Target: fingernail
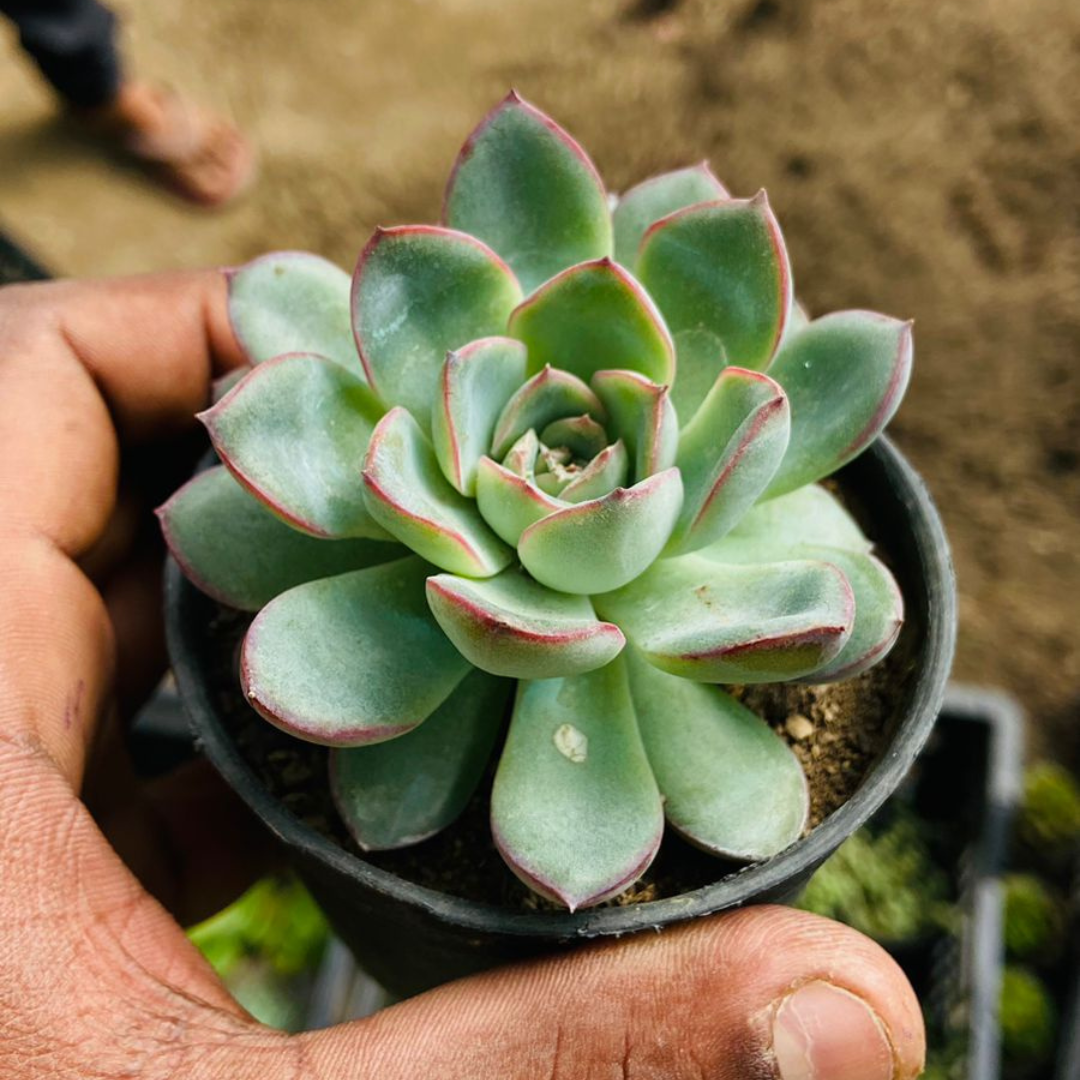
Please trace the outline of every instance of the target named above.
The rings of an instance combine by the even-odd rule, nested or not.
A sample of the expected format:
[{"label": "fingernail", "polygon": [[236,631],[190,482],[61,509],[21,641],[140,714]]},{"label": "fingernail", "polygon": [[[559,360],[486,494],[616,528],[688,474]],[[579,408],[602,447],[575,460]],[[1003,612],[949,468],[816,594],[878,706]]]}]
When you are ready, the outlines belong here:
[{"label": "fingernail", "polygon": [[816,981],[804,985],[779,1002],[772,1021],[773,1051],[781,1080],[893,1080],[895,1069],[894,1055],[883,1024],[875,1012],[856,995],[823,981]]}]

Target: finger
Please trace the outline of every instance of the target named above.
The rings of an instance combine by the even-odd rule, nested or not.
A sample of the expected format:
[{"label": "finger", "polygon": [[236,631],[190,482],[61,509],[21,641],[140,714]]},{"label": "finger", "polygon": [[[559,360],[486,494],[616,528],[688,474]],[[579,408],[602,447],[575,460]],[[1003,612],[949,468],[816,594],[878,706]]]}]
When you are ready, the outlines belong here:
[{"label": "finger", "polygon": [[99,595],[71,559],[94,545],[112,514],[116,495],[118,444],[113,422],[125,437],[138,440],[192,426],[192,414],[206,402],[212,376],[243,359],[228,327],[224,279],[216,271],[83,284],[59,283],[0,291],[0,540],[4,565],[0,578],[0,736],[5,739],[37,741],[77,788],[96,716],[109,689],[114,649],[112,626]]},{"label": "finger", "polygon": [[668,931],[460,981],[397,1006],[366,1021],[300,1037],[313,1076],[372,1075],[387,1080],[425,1075],[453,1080],[476,1077],[529,1078],[540,1076],[568,1080],[608,1077],[677,1080],[906,1080],[921,1071],[925,1047],[920,1009],[902,972],[881,948],[849,928],[791,909],[761,906]]}]

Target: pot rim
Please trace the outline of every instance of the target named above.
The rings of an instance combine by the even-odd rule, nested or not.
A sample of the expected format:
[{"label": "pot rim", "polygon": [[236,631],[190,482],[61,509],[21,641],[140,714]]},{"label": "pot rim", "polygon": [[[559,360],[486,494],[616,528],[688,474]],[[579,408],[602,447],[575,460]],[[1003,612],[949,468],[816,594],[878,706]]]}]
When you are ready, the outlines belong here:
[{"label": "pot rim", "polygon": [[881,436],[866,452],[884,469],[896,499],[907,516],[928,602],[923,654],[929,660],[921,667],[910,703],[890,742],[849,800],[805,836],[771,858],[725,875],[721,880],[680,895],[632,905],[565,912],[527,912],[458,897],[419,885],[364,861],[298,819],[262,785],[219,720],[209,689],[202,681],[183,626],[184,600],[197,594],[170,556],[165,577],[167,639],[175,678],[198,744],[220,774],[270,830],[288,847],[383,897],[412,906],[450,926],[479,933],[564,941],[652,929],[746,904],[761,894],[776,893],[788,881],[808,876],[843,840],[864,824],[898,786],[928,737],[942,705],[955,647],[956,623],[955,574],[940,518],[922,478],[888,439]]}]

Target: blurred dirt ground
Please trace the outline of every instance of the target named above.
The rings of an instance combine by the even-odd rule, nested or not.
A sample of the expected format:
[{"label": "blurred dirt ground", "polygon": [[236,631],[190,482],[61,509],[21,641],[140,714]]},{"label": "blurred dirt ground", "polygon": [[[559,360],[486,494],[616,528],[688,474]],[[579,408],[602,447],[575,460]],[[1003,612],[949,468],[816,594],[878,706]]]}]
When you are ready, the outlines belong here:
[{"label": "blurred dirt ground", "polygon": [[588,147],[614,190],[655,171],[707,157],[737,195],[767,187],[791,247],[797,291],[813,312],[863,305],[916,319],[916,373],[893,433],[930,481],[951,535],[960,577],[962,624],[957,675],[1006,688],[1020,697],[1036,719],[1038,748],[1077,760],[1080,743],[1080,114],[1080,7],[1071,0],[681,0],[124,0],[125,41],[137,71],[182,87],[236,115],[258,141],[263,179],[243,205],[214,216],[187,209],[70,135],[9,35],[0,39],[0,220],[59,272],[81,275],[241,261],[271,247],[311,248],[349,266],[373,225],[436,219],[445,175],[463,135],[510,84],[560,119]]}]

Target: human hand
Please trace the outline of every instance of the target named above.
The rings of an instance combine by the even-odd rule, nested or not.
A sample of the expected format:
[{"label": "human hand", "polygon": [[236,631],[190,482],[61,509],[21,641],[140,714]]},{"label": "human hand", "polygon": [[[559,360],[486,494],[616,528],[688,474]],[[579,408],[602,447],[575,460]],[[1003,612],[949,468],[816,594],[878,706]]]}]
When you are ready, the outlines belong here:
[{"label": "human hand", "polygon": [[903,974],[880,948],[848,928],[787,908],[759,907],[462,980],[385,1010],[369,1019],[314,1033],[288,1036],[259,1025],[233,1000],[180,928],[225,902],[256,873],[266,847],[260,833],[201,763],[150,786],[140,785],[124,760],[122,722],[164,669],[160,600],[161,551],[150,509],[189,469],[198,447],[192,415],[206,404],[212,377],[244,362],[227,322],[222,275],[202,271],[96,283],[65,282],[0,289],[0,975],[0,1075],[8,1080],[123,1077],[240,1080],[533,1078],[656,1080],[889,1080],[917,1075],[925,1053],[921,1014]]}]

